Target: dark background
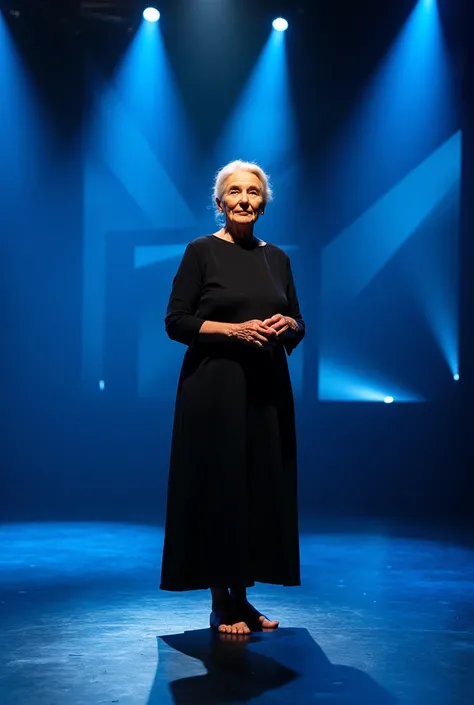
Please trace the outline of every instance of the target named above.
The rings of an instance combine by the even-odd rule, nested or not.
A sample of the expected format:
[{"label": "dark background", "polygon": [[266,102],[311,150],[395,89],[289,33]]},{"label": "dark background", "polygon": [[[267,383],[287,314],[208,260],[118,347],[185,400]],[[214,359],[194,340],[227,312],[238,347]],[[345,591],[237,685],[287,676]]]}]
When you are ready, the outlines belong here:
[{"label": "dark background", "polygon": [[[133,35],[125,27],[78,17],[76,4],[65,5],[69,12],[59,13],[52,2],[41,8],[6,18],[54,129],[50,133],[52,154],[74,154],[59,196],[52,163],[33,167],[19,179],[14,195],[0,199],[1,244],[0,303],[2,411],[1,440],[0,517],[8,521],[68,519],[159,522],[163,519],[172,404],[129,396],[121,403],[106,395],[85,395],[82,383],[83,188],[81,129],[91,101],[84,70],[84,50],[96,52],[110,73]],[[461,232],[460,383],[426,404],[323,403],[309,397],[297,404],[302,517],[420,519],[452,524],[474,524],[470,484],[473,462],[472,422],[473,338],[473,273],[474,55],[468,44],[469,14],[465,3],[441,0],[440,9],[449,47],[453,57],[463,143]],[[366,0],[357,3],[326,1],[310,3],[258,2],[260,16],[283,14],[298,25],[298,32],[287,37],[306,179],[312,179],[311,165],[343,120],[414,5],[411,0],[384,3]],[[183,2],[161,3],[160,8],[170,14],[163,36],[186,106],[199,131],[203,153],[211,142],[216,127],[208,118],[210,104],[218,124],[231,109],[233,95],[215,87],[222,85],[219,65],[202,55],[203,69],[199,95],[194,91],[179,52],[185,41],[182,28]],[[234,76],[243,85],[262,41],[261,30],[255,30]],[[318,311],[306,310],[311,349],[318,347]],[[4,195],[15,164],[3,159],[0,166]],[[231,37],[225,32],[216,35],[212,56],[224,52]],[[257,10],[242,2],[241,21]],[[307,247],[317,260],[319,243],[308,243]],[[304,383],[316,382],[309,371]],[[316,75],[315,65],[327,67]]]}]

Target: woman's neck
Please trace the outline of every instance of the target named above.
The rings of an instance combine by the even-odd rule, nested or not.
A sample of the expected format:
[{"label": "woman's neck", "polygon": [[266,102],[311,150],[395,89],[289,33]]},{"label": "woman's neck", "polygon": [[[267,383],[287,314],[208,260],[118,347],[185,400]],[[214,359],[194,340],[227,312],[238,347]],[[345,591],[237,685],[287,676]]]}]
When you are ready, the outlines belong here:
[{"label": "woman's neck", "polygon": [[254,230],[253,225],[245,225],[242,227],[227,224],[219,231],[219,235],[223,238],[232,242],[238,243],[241,242],[250,242],[254,237]]}]

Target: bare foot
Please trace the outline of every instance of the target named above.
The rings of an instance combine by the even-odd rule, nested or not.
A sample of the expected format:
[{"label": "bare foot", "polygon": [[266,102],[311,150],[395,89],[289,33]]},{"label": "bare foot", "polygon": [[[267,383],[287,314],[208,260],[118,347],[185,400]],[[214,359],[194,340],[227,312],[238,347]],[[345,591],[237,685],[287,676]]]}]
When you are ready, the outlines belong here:
[{"label": "bare foot", "polygon": [[257,631],[261,629],[276,629],[279,625],[279,621],[269,619],[255,608],[248,600],[235,602],[235,610],[250,628],[253,631]]},{"label": "bare foot", "polygon": [[247,635],[251,633],[251,631],[247,624],[243,621],[241,621],[241,617],[235,613],[233,604],[229,603],[229,605],[221,606],[213,606],[210,616],[210,624],[211,628],[215,629],[222,634]]}]

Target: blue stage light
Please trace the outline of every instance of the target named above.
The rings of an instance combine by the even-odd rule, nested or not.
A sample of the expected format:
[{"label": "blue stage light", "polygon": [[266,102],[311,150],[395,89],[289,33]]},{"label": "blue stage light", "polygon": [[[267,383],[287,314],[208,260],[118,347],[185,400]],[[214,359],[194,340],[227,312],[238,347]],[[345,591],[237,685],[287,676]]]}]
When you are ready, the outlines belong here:
[{"label": "blue stage light", "polygon": [[387,404],[389,404],[394,402],[394,398],[391,396],[387,396],[384,398],[384,402]]},{"label": "blue stage light", "polygon": [[275,19],[272,24],[273,28],[277,31],[281,32],[286,30],[288,27],[288,23],[285,19],[280,17],[280,18]]},{"label": "blue stage light", "polygon": [[159,20],[160,16],[160,12],[156,9],[152,7],[149,7],[145,9],[143,13],[143,17],[146,21],[151,22],[156,22]]},{"label": "blue stage light", "polygon": [[453,378],[455,381],[459,381],[460,377],[459,374],[455,373],[457,374],[454,374]]}]

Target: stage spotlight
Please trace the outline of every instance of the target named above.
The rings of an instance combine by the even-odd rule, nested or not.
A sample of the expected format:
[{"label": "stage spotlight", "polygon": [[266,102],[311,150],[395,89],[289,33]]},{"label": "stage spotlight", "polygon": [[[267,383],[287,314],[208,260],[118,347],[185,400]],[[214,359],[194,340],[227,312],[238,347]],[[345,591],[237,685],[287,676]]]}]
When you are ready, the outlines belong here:
[{"label": "stage spotlight", "polygon": [[103,380],[100,380],[99,383],[99,388],[102,392],[105,388],[105,384]]},{"label": "stage spotlight", "polygon": [[159,20],[160,16],[160,12],[156,9],[152,7],[149,7],[145,9],[143,13],[143,17],[146,21],[151,22],[156,22]]},{"label": "stage spotlight", "polygon": [[272,24],[273,28],[277,31],[281,32],[286,30],[288,27],[288,23],[285,19],[280,17],[280,18],[275,19]]},{"label": "stage spotlight", "polygon": [[455,373],[457,374],[454,374],[453,378],[455,381],[459,381],[460,377],[459,374]]},{"label": "stage spotlight", "polygon": [[389,404],[394,402],[394,398],[391,396],[387,396],[384,398],[384,402],[387,404]]}]

